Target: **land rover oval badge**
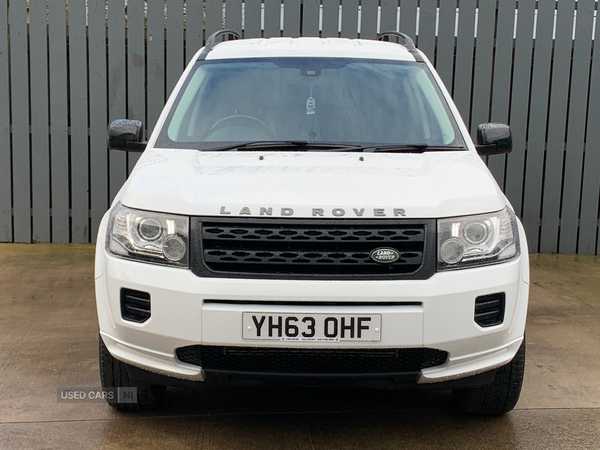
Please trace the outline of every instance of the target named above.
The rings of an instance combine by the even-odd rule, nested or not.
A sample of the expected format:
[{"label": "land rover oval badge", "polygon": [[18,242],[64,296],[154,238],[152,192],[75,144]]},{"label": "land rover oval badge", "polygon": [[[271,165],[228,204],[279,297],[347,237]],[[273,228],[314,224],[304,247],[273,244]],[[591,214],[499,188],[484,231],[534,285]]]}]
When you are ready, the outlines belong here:
[{"label": "land rover oval badge", "polygon": [[400,257],[399,252],[394,249],[390,248],[381,248],[373,250],[370,254],[370,258],[374,261],[378,263],[386,263],[388,264],[396,262]]}]

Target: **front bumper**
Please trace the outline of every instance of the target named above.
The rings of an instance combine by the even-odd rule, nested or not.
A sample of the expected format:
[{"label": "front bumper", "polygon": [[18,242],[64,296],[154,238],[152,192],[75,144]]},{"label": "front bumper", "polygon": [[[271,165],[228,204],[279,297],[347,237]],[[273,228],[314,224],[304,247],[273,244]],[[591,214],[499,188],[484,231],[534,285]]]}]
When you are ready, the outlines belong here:
[{"label": "front bumper", "polygon": [[[416,383],[427,384],[459,379],[483,373],[508,363],[515,355],[523,339],[528,301],[528,259],[526,251],[516,260],[492,266],[438,273],[428,280],[370,281],[221,279],[196,277],[191,271],[123,260],[107,254],[103,246],[99,244],[96,255],[96,294],[100,333],[110,353],[116,358],[129,364],[161,375],[195,381],[203,381],[207,378],[202,368],[179,361],[174,353],[177,348],[192,345],[290,347],[292,343],[280,341],[245,341],[242,337],[242,312],[312,314],[382,314],[382,333],[380,342],[294,342],[293,347],[372,347],[391,348],[424,347],[448,351],[449,357],[444,365],[421,370]],[[505,317],[502,324],[486,328],[478,327],[473,318],[475,297],[499,292],[506,293]],[[122,320],[120,308],[120,288],[144,291],[151,294],[152,316],[143,324]],[[219,303],[219,300],[273,302],[268,304]],[[314,306],[315,301],[327,302],[327,306]],[[379,306],[387,302],[396,302],[393,306]],[[344,306],[336,306],[334,302],[344,302]]]}]

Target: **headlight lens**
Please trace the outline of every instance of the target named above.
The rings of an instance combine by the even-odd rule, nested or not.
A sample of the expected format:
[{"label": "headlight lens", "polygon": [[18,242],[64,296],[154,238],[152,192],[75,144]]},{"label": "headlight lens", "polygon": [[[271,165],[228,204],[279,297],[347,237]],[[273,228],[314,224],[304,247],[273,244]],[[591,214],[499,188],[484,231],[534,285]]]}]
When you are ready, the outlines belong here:
[{"label": "headlight lens", "polygon": [[438,220],[438,270],[449,270],[497,263],[506,261],[519,255],[520,250],[516,217],[508,207],[495,213],[472,216],[443,219]]},{"label": "headlight lens", "polygon": [[188,251],[189,247],[189,221],[188,217],[129,209],[120,204],[113,209],[110,218],[106,245],[108,252],[118,256],[153,263],[181,267],[188,267],[189,263]]}]

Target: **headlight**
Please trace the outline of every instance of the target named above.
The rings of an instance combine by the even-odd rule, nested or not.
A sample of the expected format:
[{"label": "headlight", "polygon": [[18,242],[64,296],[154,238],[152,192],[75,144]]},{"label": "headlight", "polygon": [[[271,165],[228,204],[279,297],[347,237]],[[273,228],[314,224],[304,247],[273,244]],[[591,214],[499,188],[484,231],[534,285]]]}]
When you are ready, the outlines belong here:
[{"label": "headlight", "polygon": [[113,209],[110,216],[106,247],[109,252],[118,256],[153,263],[181,267],[188,267],[189,218],[181,216],[129,209],[120,204]]},{"label": "headlight", "polygon": [[438,220],[438,270],[449,270],[498,263],[511,259],[519,255],[520,251],[517,224],[514,214],[508,207],[495,213],[445,219]]}]

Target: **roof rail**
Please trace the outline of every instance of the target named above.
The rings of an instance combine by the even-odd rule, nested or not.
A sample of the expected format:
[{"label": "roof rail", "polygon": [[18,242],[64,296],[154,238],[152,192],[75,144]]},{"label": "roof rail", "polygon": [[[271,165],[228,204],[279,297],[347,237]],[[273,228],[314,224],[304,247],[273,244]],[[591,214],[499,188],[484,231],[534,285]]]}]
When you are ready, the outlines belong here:
[{"label": "roof rail", "polygon": [[204,60],[210,51],[219,43],[224,41],[216,41],[220,37],[227,36],[227,40],[235,40],[240,39],[240,35],[236,32],[232,30],[228,29],[222,29],[224,30],[219,30],[210,35],[207,40],[203,50],[199,56],[198,60]]},{"label": "roof rail", "polygon": [[411,37],[404,33],[395,31],[385,31],[377,34],[377,40],[382,41],[389,41],[390,36],[392,36],[403,39],[404,45],[410,53],[414,56],[416,61],[423,62],[421,55],[417,49]]}]

